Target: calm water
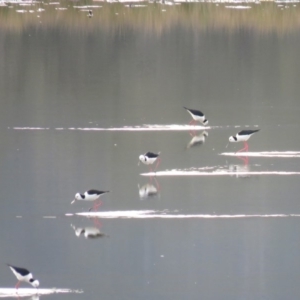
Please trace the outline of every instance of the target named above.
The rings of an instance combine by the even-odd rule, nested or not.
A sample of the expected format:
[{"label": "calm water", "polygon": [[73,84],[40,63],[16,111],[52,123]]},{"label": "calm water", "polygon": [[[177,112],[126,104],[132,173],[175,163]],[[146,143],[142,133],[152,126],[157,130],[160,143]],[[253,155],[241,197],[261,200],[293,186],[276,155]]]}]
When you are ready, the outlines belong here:
[{"label": "calm water", "polygon": [[[1,288],[13,287],[17,282],[5,263],[28,267],[40,281],[42,288],[82,289],[85,293],[43,296],[48,299],[214,299],[294,299],[299,296],[300,240],[299,236],[300,206],[298,196],[299,174],[283,175],[283,172],[300,172],[300,157],[250,157],[247,162],[243,158],[219,155],[224,152],[234,153],[243,145],[231,144],[225,149],[229,136],[248,126],[262,129],[249,141],[249,151],[257,153],[275,151],[299,151],[300,69],[299,4],[243,4],[250,9],[226,8],[224,4],[188,4],[174,5],[148,4],[143,7],[94,2],[93,17],[89,18],[80,3],[62,2],[62,4],[0,7],[0,88],[1,92],[0,145],[0,234]],[[192,145],[193,132],[186,130],[119,131],[115,130],[78,130],[78,128],[116,128],[175,124],[180,130],[191,120],[183,106],[202,110],[209,120],[208,136],[201,145]],[[109,190],[99,211],[109,213],[136,211],[131,218],[90,218],[64,214],[86,212],[92,206],[88,203],[70,204],[76,192],[82,192],[91,188]],[[171,172],[155,179],[140,174],[149,172],[147,166],[138,165],[138,156],[146,151],[161,152],[159,171],[174,170],[208,172],[199,176],[176,176]],[[106,235],[96,240],[76,235],[76,228],[96,227]],[[148,209],[161,218],[142,214]],[[268,171],[279,175],[261,175]]]}]

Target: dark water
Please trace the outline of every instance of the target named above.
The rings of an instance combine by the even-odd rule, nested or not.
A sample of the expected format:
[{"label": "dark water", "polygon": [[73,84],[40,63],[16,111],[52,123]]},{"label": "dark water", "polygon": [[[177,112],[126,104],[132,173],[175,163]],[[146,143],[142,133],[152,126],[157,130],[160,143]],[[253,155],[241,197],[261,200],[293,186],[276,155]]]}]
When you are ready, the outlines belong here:
[{"label": "dark water", "polygon": [[[263,175],[259,172],[298,172],[300,167],[299,157],[249,157],[247,164],[244,159],[219,155],[224,152],[235,152],[241,145],[232,143],[225,149],[229,136],[248,126],[262,129],[249,141],[249,151],[299,151],[300,71],[299,4],[246,4],[252,7],[246,10],[231,9],[219,4],[185,4],[173,6],[154,4],[130,8],[122,4],[101,4],[102,8],[93,8],[94,17],[90,18],[71,2],[63,2],[66,11],[54,10],[61,6],[0,7],[2,19],[0,34],[0,89],[1,93],[0,144],[0,231],[1,237],[0,268],[1,287],[13,287],[16,281],[5,263],[28,267],[40,281],[43,288],[59,288],[82,289],[85,293],[44,296],[50,299],[223,299],[295,299],[300,293],[298,281],[300,258],[299,218],[300,208],[298,196],[299,175]],[[104,197],[100,212],[153,210],[170,218],[103,218],[99,219],[64,215],[68,213],[85,212],[92,206],[88,203],[69,204],[77,193],[92,188],[111,190]],[[76,130],[80,128],[121,128],[125,126],[188,124],[190,117],[182,106],[203,110],[209,120],[208,136],[202,145],[189,146],[193,133],[187,130],[125,131]],[[207,176],[159,176],[155,179],[139,175],[148,172],[147,166],[138,165],[138,156],[147,151],[161,152],[159,171],[199,169],[211,173]],[[98,227],[106,236],[96,239],[89,239],[75,234],[75,228]],[[142,188],[146,183],[155,195],[146,197]],[[225,170],[229,175],[211,175]],[[17,9],[35,10],[18,14]]]}]

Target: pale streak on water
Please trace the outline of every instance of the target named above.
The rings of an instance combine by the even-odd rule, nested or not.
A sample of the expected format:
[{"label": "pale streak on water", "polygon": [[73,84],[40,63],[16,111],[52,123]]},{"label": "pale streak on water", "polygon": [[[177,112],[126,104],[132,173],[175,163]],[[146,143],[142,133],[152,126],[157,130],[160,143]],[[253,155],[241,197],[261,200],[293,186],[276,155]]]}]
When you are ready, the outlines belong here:
[{"label": "pale streak on water", "polygon": [[189,170],[165,170],[167,171],[162,171],[143,173],[139,174],[142,176],[154,177],[155,176],[159,177],[166,176],[222,176],[243,175],[284,175],[282,176],[291,175],[300,175],[300,172],[282,171],[240,171],[236,172],[224,170],[207,172],[193,170],[187,171]]},{"label": "pale streak on water", "polygon": [[287,158],[295,158],[300,157],[300,152],[298,151],[265,151],[261,152],[225,152],[220,154],[220,155],[227,156],[249,157],[268,157]]},{"label": "pale streak on water", "polygon": [[80,294],[84,292],[81,290],[61,289],[53,288],[49,289],[43,288],[38,289],[32,288],[19,288],[17,294],[15,288],[0,288],[0,298],[17,298],[22,297],[37,296],[56,294],[64,294],[69,293],[74,294]]},{"label": "pale streak on water", "polygon": [[[72,127],[66,128],[60,127],[54,128],[52,129],[57,130],[88,131],[134,131],[132,132],[139,131],[196,131],[212,129],[233,128],[242,128],[240,127],[246,128],[251,127],[256,128],[260,126],[254,124],[253,126],[247,125],[242,125],[244,126],[239,125],[211,126],[188,125],[172,124],[168,125],[156,124],[145,124],[141,126],[126,126],[114,128],[87,127],[81,128]],[[50,130],[50,127],[12,127],[13,130]]]},{"label": "pale streak on water", "polygon": [[[87,212],[77,213],[74,215],[80,216],[91,217],[95,217],[103,219],[115,219],[119,218],[128,219],[216,219],[221,218],[219,219],[250,218],[281,218],[300,217],[300,214],[248,214],[250,215],[244,214],[229,215],[203,214],[182,214],[175,212],[171,214],[166,210],[162,211],[147,210],[143,211],[123,211],[91,212]],[[66,216],[71,216],[70,214],[66,214]]]}]

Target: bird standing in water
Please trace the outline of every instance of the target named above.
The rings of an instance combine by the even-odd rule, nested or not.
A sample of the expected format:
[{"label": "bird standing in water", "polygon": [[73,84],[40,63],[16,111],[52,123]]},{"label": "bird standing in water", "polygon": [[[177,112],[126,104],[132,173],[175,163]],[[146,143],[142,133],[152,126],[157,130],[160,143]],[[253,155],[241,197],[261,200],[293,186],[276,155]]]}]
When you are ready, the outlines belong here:
[{"label": "bird standing in water", "polygon": [[[102,195],[109,192],[110,191],[101,191],[93,189],[87,191],[82,194],[80,193],[76,193],[75,198],[71,203],[72,205],[76,200],[81,201],[94,201],[99,200]],[[100,201],[96,202],[95,202],[94,206],[89,210],[93,209],[96,210],[94,209],[98,208],[102,203],[101,199]]]},{"label": "bird standing in water", "polygon": [[160,157],[159,159],[160,152],[157,154],[150,152],[148,152],[144,154],[139,156],[139,161],[140,161],[146,165],[149,165],[150,167],[150,172],[152,172],[152,169],[150,165],[154,164],[156,160],[157,162],[157,163],[153,171],[155,171],[160,163]]},{"label": "bird standing in water", "polygon": [[7,265],[11,270],[18,280],[18,281],[15,287],[17,289],[22,281],[30,284],[34,287],[37,288],[39,285],[39,281],[33,278],[33,276],[27,269],[14,266],[7,264]]},{"label": "bird standing in water", "polygon": [[205,116],[201,111],[187,108],[188,107],[184,107],[190,114],[192,117],[193,118],[189,124],[191,125],[196,123],[196,121],[198,121],[202,123],[203,125],[207,125],[208,123],[208,121]]},{"label": "bird standing in water", "polygon": [[244,142],[244,148],[236,152],[240,152],[245,150],[248,151],[248,144],[247,142],[252,135],[260,130],[261,129],[256,129],[258,130],[243,130],[238,133],[234,136],[230,136],[229,138],[229,142]]}]

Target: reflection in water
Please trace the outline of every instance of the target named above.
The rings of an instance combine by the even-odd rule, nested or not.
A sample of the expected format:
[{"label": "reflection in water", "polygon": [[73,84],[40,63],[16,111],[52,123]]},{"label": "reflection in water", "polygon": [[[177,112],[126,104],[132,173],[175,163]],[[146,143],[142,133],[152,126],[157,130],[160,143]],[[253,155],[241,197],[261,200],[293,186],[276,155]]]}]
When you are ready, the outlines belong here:
[{"label": "reflection in water", "polygon": [[237,156],[238,159],[242,161],[243,161],[243,162],[246,167],[249,163],[249,157]]},{"label": "reflection in water", "polygon": [[40,296],[39,298],[39,295],[34,295],[32,296],[27,298],[27,297],[23,299],[32,300],[39,300]]},{"label": "reflection in water", "polygon": [[139,196],[141,200],[146,200],[144,199],[152,198],[158,195],[158,190],[153,184],[149,183],[148,183],[140,187],[138,184],[139,192]]},{"label": "reflection in water", "polygon": [[75,235],[78,237],[82,235],[87,239],[94,239],[103,237],[107,237],[109,236],[105,234],[100,231],[100,229],[91,226],[87,227],[77,227],[77,228],[73,225],[71,223],[71,226],[74,230],[75,231]]},{"label": "reflection in water", "polygon": [[250,170],[250,166],[247,164],[241,165],[243,164],[236,164],[232,165],[229,165],[228,170],[231,174],[232,172],[232,176],[234,176],[238,178],[248,178],[252,176],[248,173],[252,170]]},{"label": "reflection in water", "polygon": [[[74,5],[68,1],[61,1],[55,5],[50,5],[46,2],[32,2],[30,6],[22,8],[16,3],[9,3],[10,8],[4,3],[0,10],[0,28],[3,30],[9,30],[17,32],[31,28],[53,28],[53,26],[74,31],[82,30],[87,31],[92,31],[100,28],[105,30],[130,28],[153,32],[160,34],[166,29],[176,26],[190,27],[198,31],[213,27],[217,29],[232,31],[242,29],[240,28],[255,30],[261,33],[268,33],[271,31],[279,34],[283,34],[288,31],[298,31],[300,26],[299,18],[300,12],[299,5],[295,6],[294,3],[285,2],[286,6],[275,5],[271,2],[248,1],[246,9],[240,9],[238,14],[234,8],[242,8],[235,6],[225,6],[214,3],[184,3],[176,2],[177,5],[168,5],[167,9],[156,3],[145,2],[145,5],[131,5],[128,10],[128,3],[117,3],[101,2],[101,6],[93,5],[93,23],[88,19],[84,9],[88,9],[92,7],[91,5],[87,6],[85,2],[79,1]],[[164,4],[175,4],[170,1],[164,1]],[[227,1],[226,3],[235,2],[233,1]],[[261,13],[265,11],[269,13]]]},{"label": "reflection in water", "polygon": [[145,200],[145,199],[154,197],[158,195],[159,195],[160,187],[158,180],[154,177],[151,176],[150,178],[150,182],[149,182],[141,187],[138,184],[139,192],[139,196],[141,200]]},{"label": "reflection in water", "polygon": [[207,131],[203,131],[202,133],[198,135],[194,135],[188,144],[186,148],[188,149],[193,147],[196,146],[200,146],[205,143],[206,138],[208,137],[208,133]]}]

